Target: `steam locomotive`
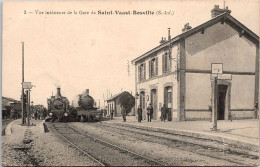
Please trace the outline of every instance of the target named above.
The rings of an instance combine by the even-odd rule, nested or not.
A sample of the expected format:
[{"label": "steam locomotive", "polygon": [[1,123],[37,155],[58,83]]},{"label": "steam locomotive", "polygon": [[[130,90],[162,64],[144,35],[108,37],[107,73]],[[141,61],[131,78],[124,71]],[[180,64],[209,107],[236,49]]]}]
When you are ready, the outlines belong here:
[{"label": "steam locomotive", "polygon": [[92,121],[99,120],[100,115],[98,114],[100,113],[95,106],[95,102],[93,98],[89,95],[89,89],[86,89],[83,93],[76,96],[75,97],[72,103],[72,107],[76,108],[77,112],[77,119],[82,122],[88,121]]},{"label": "steam locomotive", "polygon": [[47,99],[48,107],[48,112],[51,117],[51,120],[54,121],[57,119],[59,122],[70,121],[68,122],[77,121],[82,121],[80,122],[99,120],[100,117],[99,112],[95,106],[95,102],[93,98],[89,95],[89,89],[86,89],[83,93],[76,96],[73,101],[71,107],[67,98],[61,95],[60,89],[58,86],[57,91],[57,93],[54,97],[53,95],[49,98]]},{"label": "steam locomotive", "polygon": [[49,115],[51,115],[53,121],[57,119],[58,121],[62,121],[64,117],[65,116],[69,116],[69,110],[68,112],[69,103],[68,99],[65,97],[61,95],[61,92],[59,86],[57,89],[57,93],[54,97],[53,95],[49,98],[47,98],[48,108]]}]

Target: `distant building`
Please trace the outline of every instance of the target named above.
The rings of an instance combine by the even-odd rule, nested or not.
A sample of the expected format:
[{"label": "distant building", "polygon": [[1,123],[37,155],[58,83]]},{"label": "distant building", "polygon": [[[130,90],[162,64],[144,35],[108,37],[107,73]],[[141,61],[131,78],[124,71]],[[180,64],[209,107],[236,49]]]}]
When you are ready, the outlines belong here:
[{"label": "distant building", "polygon": [[2,97],[2,110],[7,110],[5,109],[10,108],[10,103],[16,102],[20,102],[16,100],[11,98],[6,97]]},{"label": "distant building", "polygon": [[258,114],[259,74],[259,37],[236,19],[230,15],[231,11],[227,8],[221,10],[217,4],[211,12],[212,19],[194,28],[187,23],[183,29],[183,33],[171,39],[170,30],[169,31],[168,41],[164,38],[160,41],[160,45],[131,61],[135,66],[136,108],[139,104],[145,110],[150,102],[154,108],[153,119],[159,119],[161,115],[160,108],[164,103],[168,107],[173,119],[182,120],[207,120],[211,119],[211,112],[210,107],[212,104],[213,78],[218,74],[212,74],[212,67],[218,67],[220,71],[222,70],[224,74],[219,74],[218,85],[218,120],[238,119],[253,118],[257,118]]},{"label": "distant building", "polygon": [[[111,114],[111,110],[114,110],[114,116],[117,117],[122,116],[121,111],[121,107],[119,103],[119,98],[120,98],[122,94],[127,93],[131,95],[129,92],[125,91],[114,95],[105,101],[107,101],[107,115],[110,115]],[[129,116],[134,115],[134,106],[129,114],[128,112],[128,114]]]},{"label": "distant building", "polygon": [[19,102],[17,100],[10,98],[6,97],[2,97],[2,107],[9,106],[11,105],[9,103],[15,102]]},{"label": "distant building", "polygon": [[20,102],[16,100],[11,98],[6,97],[2,97],[2,115],[3,117],[10,116],[10,114],[11,108],[10,103],[18,102]]}]

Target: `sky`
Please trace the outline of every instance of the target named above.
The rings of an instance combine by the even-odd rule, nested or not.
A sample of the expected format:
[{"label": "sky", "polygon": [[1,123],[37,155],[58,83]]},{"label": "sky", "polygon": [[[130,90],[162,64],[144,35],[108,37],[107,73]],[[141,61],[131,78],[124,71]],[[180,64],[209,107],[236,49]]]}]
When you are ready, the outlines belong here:
[{"label": "sky", "polygon": [[[30,82],[37,87],[32,87],[31,94],[31,100],[36,104],[42,104],[47,107],[47,98],[56,93],[57,86],[61,86],[61,95],[68,97],[70,103],[75,96],[82,93],[85,89],[89,89],[91,96],[103,105],[103,101],[108,98],[107,92],[111,92],[109,96],[125,91],[135,94],[135,75],[134,67],[131,63],[132,60],[159,45],[160,37],[167,37],[168,28],[171,28],[171,38],[180,34],[184,24],[188,23],[193,27],[197,26],[211,19],[211,11],[215,4],[223,8],[224,4],[224,0],[198,0],[200,1],[182,0],[169,1],[92,1],[22,2],[3,2],[2,35],[2,96],[9,97],[19,100],[21,93],[22,71],[22,46],[21,42],[24,42],[25,70],[25,81]],[[231,15],[259,36],[259,1],[251,0],[226,0],[225,4],[232,11]],[[156,13],[158,11],[173,11],[174,15],[97,15],[98,10],[103,11],[121,11],[125,12],[134,10],[144,12],[149,10]],[[66,12],[72,12],[72,14],[44,14],[46,11]],[[127,65],[128,60],[130,65],[130,75],[128,75]],[[80,13],[93,11],[97,14],[81,14]],[[44,13],[42,14],[36,14],[36,10]],[[78,13],[74,15],[74,10]]]}]

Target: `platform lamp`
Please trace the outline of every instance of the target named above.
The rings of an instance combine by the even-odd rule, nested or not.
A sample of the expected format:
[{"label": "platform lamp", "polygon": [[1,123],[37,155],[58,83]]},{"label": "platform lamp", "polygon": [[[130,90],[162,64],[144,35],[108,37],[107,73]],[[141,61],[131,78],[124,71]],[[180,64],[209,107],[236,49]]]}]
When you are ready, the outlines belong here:
[{"label": "platform lamp", "polygon": [[136,95],[136,99],[139,99],[139,95],[137,91],[135,97]]}]

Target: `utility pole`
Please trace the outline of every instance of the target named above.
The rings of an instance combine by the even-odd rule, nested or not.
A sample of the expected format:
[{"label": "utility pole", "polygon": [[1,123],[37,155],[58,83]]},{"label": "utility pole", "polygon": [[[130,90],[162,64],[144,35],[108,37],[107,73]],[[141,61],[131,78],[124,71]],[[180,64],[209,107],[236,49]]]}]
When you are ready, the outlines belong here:
[{"label": "utility pole", "polygon": [[103,92],[103,106],[105,110],[105,97]]},{"label": "utility pole", "polygon": [[127,68],[128,76],[130,76],[130,69],[129,60],[127,60]]},{"label": "utility pole", "polygon": [[22,114],[22,124],[25,124],[25,120],[24,105],[24,90],[23,86],[24,80],[24,42],[22,42],[22,98],[21,102]]}]

